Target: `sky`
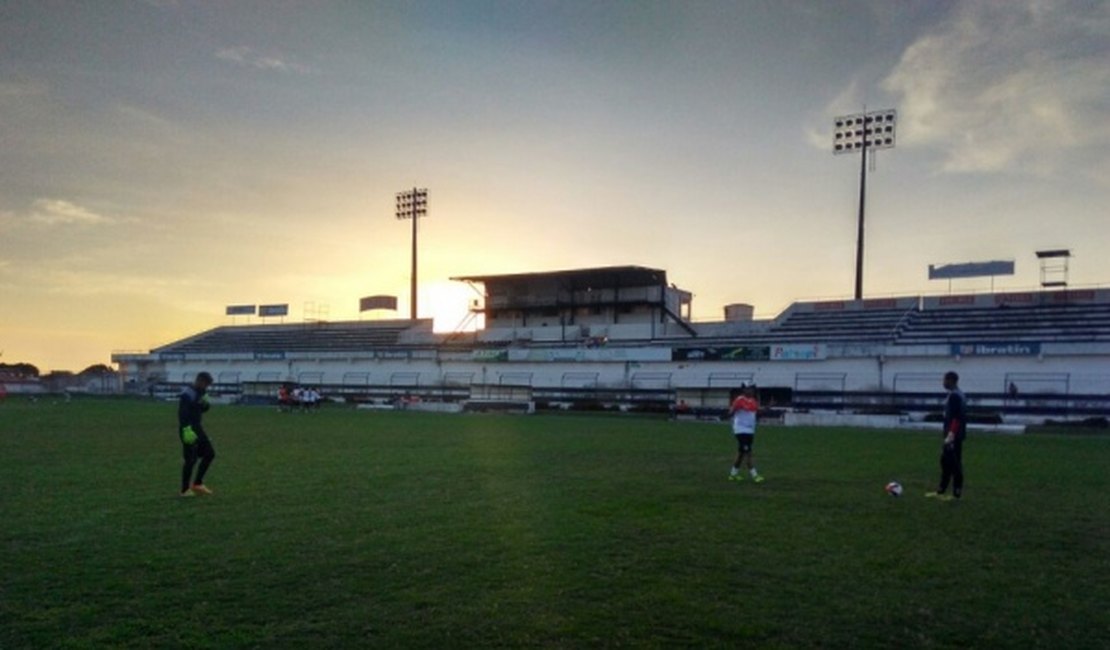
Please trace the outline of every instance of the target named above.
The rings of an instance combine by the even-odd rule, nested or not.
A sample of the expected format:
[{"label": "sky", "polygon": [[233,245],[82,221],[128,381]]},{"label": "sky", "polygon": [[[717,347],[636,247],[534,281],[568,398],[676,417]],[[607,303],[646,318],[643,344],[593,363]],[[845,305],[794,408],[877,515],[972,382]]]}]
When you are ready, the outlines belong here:
[{"label": "sky", "polygon": [[[651,1],[254,2],[6,0],[0,12],[0,363],[30,362],[44,371],[107,363],[113,351],[146,350],[230,321],[225,305],[289,303],[289,322],[408,316],[410,224],[394,218],[394,194],[412,187],[428,187],[430,215],[419,223],[419,312],[444,332],[460,326],[473,291],[449,277],[633,264],[667,269],[670,281],[694,293],[695,320],[721,319],[723,305],[743,301],[770,318],[798,299],[852,297],[860,166],[858,157],[831,154],[833,117],[863,110],[898,109],[897,147],[878,153],[868,179],[864,290],[867,297],[948,291],[948,284],[927,280],[928,264],[1014,259],[1016,275],[995,279],[996,289],[1036,287],[1040,280],[1036,249],[1069,248],[1071,285],[1110,285],[1110,2],[1096,0],[655,2]],[[359,296],[397,294],[399,313],[358,314]],[[985,290],[989,279],[953,282],[953,291]]]}]

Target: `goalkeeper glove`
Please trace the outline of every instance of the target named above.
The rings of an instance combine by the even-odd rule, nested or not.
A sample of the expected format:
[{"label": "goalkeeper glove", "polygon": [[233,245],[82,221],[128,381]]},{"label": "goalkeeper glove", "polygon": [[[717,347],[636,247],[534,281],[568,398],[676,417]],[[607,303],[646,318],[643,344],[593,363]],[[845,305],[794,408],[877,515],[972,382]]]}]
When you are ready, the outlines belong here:
[{"label": "goalkeeper glove", "polygon": [[183,443],[187,445],[191,445],[196,443],[197,439],[197,435],[191,426],[187,426],[182,429],[181,436]]}]

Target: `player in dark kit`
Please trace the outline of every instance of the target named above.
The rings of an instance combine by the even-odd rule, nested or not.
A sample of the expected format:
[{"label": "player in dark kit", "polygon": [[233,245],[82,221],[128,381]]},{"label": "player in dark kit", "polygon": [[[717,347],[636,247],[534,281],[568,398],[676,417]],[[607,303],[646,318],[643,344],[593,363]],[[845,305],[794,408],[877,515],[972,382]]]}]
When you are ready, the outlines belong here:
[{"label": "player in dark kit", "polygon": [[[181,497],[193,497],[199,495],[211,495],[212,491],[204,485],[204,477],[215,456],[215,451],[202,425],[202,414],[210,409],[206,392],[213,382],[212,376],[206,372],[200,372],[196,377],[193,385],[185,389],[180,395],[178,408],[179,436],[183,446],[183,457],[184,461],[181,478]],[[194,480],[193,471],[199,458],[200,463]]]},{"label": "player in dark kit", "polygon": [[[966,436],[967,415],[966,398],[958,386],[959,376],[954,372],[950,371],[945,374],[943,384],[948,393],[945,403],[944,416],[944,440],[940,461],[942,473],[940,484],[936,492],[929,492],[925,496],[946,500],[961,498],[964,480],[962,461],[962,446]],[[946,492],[951,481],[954,493],[949,497]]]}]

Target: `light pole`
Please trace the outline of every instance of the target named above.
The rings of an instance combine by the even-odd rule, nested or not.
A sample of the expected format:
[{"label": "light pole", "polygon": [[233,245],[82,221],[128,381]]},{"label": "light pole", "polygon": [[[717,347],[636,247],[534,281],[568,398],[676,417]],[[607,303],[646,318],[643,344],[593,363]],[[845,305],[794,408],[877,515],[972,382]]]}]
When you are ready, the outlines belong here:
[{"label": "light pole", "polygon": [[411,244],[412,248],[411,261],[411,320],[417,319],[417,222],[418,218],[427,216],[427,188],[412,188],[414,189],[396,194],[396,216],[397,220],[412,219],[412,233]]},{"label": "light pole", "polygon": [[861,300],[863,293],[864,218],[865,210],[867,155],[868,149],[880,149],[893,148],[895,143],[896,110],[892,109],[860,113],[835,118],[834,125],[833,152],[839,154],[859,152],[861,156],[861,164],[857,240],[855,287],[855,300]]}]

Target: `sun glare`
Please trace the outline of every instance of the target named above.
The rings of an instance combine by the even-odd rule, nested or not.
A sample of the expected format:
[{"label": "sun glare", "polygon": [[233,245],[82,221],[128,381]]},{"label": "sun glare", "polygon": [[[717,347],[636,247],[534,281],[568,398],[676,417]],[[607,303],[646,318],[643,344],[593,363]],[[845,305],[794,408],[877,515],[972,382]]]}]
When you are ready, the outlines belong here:
[{"label": "sun glare", "polygon": [[461,282],[441,281],[430,283],[420,291],[420,316],[434,318],[434,332],[473,331],[478,328],[481,316],[470,317],[469,310],[474,301],[478,299],[478,295],[472,288]]}]

